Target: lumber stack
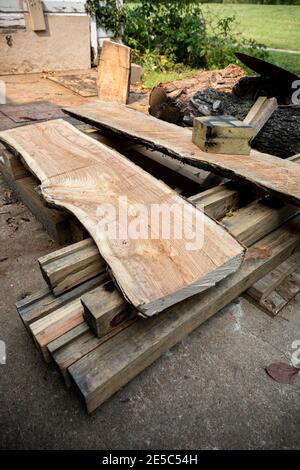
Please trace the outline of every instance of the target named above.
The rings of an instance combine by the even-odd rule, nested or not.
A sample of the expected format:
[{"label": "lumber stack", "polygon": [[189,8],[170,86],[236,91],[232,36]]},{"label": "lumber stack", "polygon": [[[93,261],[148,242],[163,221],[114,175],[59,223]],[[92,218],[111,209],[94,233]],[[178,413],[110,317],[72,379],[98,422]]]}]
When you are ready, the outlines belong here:
[{"label": "lumber stack", "polygon": [[[41,183],[41,193],[48,202],[72,212],[92,236],[113,278],[128,301],[145,316],[151,316],[185,299],[209,288],[236,271],[242,263],[245,248],[226,230],[159,180],[153,177],[112,149],[85,135],[63,120],[55,120],[21,127],[0,133],[0,139],[18,152]],[[163,228],[159,222],[160,214],[153,218],[153,208],[157,207],[161,211],[162,206],[173,210],[169,219],[168,236],[163,235]],[[120,211],[125,204],[126,213],[119,217]],[[188,217],[189,225],[185,222]],[[181,233],[177,230],[181,226]]]},{"label": "lumber stack", "polygon": [[87,233],[83,226],[80,226],[75,218],[63,211],[53,207],[49,207],[38,191],[39,185],[39,180],[31,174],[29,170],[25,167],[17,156],[0,144],[0,171],[6,182],[16,195],[28,208],[47,232],[51,238],[55,240],[60,244],[64,244],[69,242],[81,240],[87,237]]},{"label": "lumber stack", "polygon": [[[112,278],[108,260],[91,237],[66,247],[39,259],[39,264],[47,285],[43,290],[18,302],[17,310],[29,334],[46,362],[54,362],[68,387],[73,385],[79,391],[89,413],[94,410],[171,347],[238,296],[246,292],[262,304],[271,295],[262,288],[271,276],[275,292],[287,301],[296,291],[299,268],[300,215],[299,206],[292,204],[300,198],[294,185],[290,184],[283,191],[283,178],[278,186],[272,175],[263,182],[264,196],[259,199],[249,196],[247,187],[243,189],[231,182],[193,194],[185,204],[202,204],[206,218],[212,217],[220,222],[211,219],[211,227],[218,227],[223,237],[225,232],[240,247],[243,243],[248,249],[245,259],[240,268],[219,280],[218,284],[167,307],[161,315],[144,318],[140,315],[136,305],[118,289]],[[51,201],[57,203],[57,187],[67,202],[69,211],[71,207],[69,187],[73,187],[73,175],[82,168],[87,156],[93,159],[93,171],[101,147],[101,161],[105,163],[108,151],[110,165],[116,153],[98,143],[96,134],[94,141],[84,139],[84,145],[80,147],[81,137],[73,148],[69,127],[63,127],[68,145],[63,163],[69,186],[62,184],[58,170],[58,163],[51,154],[38,167],[34,166],[32,152],[28,152],[30,126],[26,126],[24,140],[16,145],[16,133],[1,135],[3,140],[18,151],[43,182],[43,186]],[[272,166],[273,157],[254,154],[246,158],[260,161],[261,168],[255,178],[247,176],[251,183],[261,185],[261,180]],[[136,137],[139,145],[147,144],[172,155],[161,132],[159,140],[155,140],[149,128],[150,136]],[[297,180],[299,155],[291,161],[275,165],[278,170],[294,171]],[[184,152],[184,139],[179,154],[184,156],[184,164],[190,165],[194,160]],[[80,157],[69,175],[68,158],[74,160],[74,152]],[[59,136],[56,124],[52,124],[50,135]],[[120,130],[113,118],[112,125],[127,136],[128,128]],[[281,201],[265,194],[265,192],[280,195]],[[241,163],[238,156],[230,155],[237,165]],[[161,186],[154,183],[155,192],[160,190]],[[167,195],[178,196],[168,188]],[[209,169],[214,167],[216,155],[210,156],[214,163]],[[148,173],[145,180],[153,182]],[[81,194],[88,198],[84,192],[87,188],[86,184]],[[140,154],[147,158],[147,151]],[[99,193],[104,183],[102,178],[101,183]],[[46,131],[43,140],[48,138]],[[197,158],[204,159],[202,154]]]},{"label": "lumber stack", "polygon": [[250,185],[258,190],[271,194],[293,204],[300,205],[300,168],[292,162],[280,159],[271,155],[264,154],[254,155],[250,158],[244,155],[230,155],[210,153],[201,151],[192,141],[190,129],[182,128],[170,123],[162,121],[119,104],[99,101],[95,101],[78,107],[68,108],[65,111],[72,116],[94,125],[99,128],[139,143],[153,149],[158,150],[181,161],[202,169],[211,171],[221,175]]},{"label": "lumber stack", "polygon": [[[190,298],[166,310],[163,315],[144,319],[134,313],[130,307],[104,276],[99,275],[55,297],[48,287],[42,292],[23,300],[17,304],[18,311],[45,360],[53,360],[61,374],[67,386],[75,385],[85,402],[88,412],[94,411],[97,407],[173,345],[232,300],[249,288],[291,256],[298,257],[296,251],[300,238],[300,218],[298,214],[282,225],[279,219],[277,227],[270,232],[270,225],[266,224],[257,235],[257,239],[250,240],[247,258],[239,270],[214,288]],[[59,253],[53,252],[53,259],[59,258]],[[253,216],[253,233],[257,219]],[[235,216],[238,227],[239,210]],[[40,259],[40,265],[43,270],[43,264]],[[87,310],[90,320],[86,317]],[[71,259],[66,253],[66,258]]]},{"label": "lumber stack", "polygon": [[[282,263],[291,258],[297,260],[300,235],[299,229],[300,221],[298,209],[293,206],[287,216],[283,216],[282,204],[266,199],[254,201],[244,205],[246,200],[240,192],[227,183],[194,195],[189,199],[203,203],[204,210],[225,224],[229,223],[237,238],[249,247],[246,260],[239,271],[223,281],[216,287],[182,302],[170,308],[162,315],[148,319],[139,317],[111,283],[95,243],[90,239],[73,244],[40,258],[39,263],[48,285],[44,290],[17,303],[19,315],[45,361],[54,361],[67,387],[75,386],[83,399],[88,412],[92,412],[106,400],[174,344],[239,295],[249,289],[274,270],[282,270]],[[299,155],[293,161],[300,161]]]}]

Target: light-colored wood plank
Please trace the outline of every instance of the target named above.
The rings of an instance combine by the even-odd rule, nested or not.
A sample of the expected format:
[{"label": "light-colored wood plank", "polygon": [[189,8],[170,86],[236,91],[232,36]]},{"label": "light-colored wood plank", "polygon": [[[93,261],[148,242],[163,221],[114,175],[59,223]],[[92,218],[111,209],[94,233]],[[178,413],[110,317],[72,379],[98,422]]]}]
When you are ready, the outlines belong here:
[{"label": "light-colored wood plank", "polygon": [[34,322],[29,327],[32,335],[46,362],[50,362],[51,359],[47,348],[47,344],[73,328],[83,323],[83,307],[80,298],[78,298],[70,302],[66,305],[62,307]]},{"label": "light-colored wood plank", "polygon": [[257,135],[269,119],[273,113],[277,108],[278,104],[276,98],[271,98],[267,99],[266,97],[259,97],[256,101],[252,107],[244,120],[244,124],[245,123],[252,126],[254,130],[254,134],[253,139]]},{"label": "light-colored wood plank", "polygon": [[257,281],[247,292],[248,295],[252,296],[255,300],[260,301],[267,297],[282,281],[300,266],[300,251],[297,251],[291,256],[286,260],[265,276]]},{"label": "light-colored wood plank", "polygon": [[124,45],[105,40],[103,42],[98,69],[98,77],[97,81],[98,87],[98,93],[99,99],[106,101],[113,101],[125,104],[127,103],[130,83],[130,48]]},{"label": "light-colored wood plank", "polygon": [[[188,297],[207,289],[237,270],[241,264],[244,254],[244,247],[222,227],[168,187],[115,151],[85,135],[63,120],[55,120],[21,127],[0,133],[0,138],[19,153],[34,174],[42,181],[41,190],[43,196],[50,203],[66,209],[75,215],[91,234],[117,283],[125,297],[136,309],[146,316],[151,316]],[[109,208],[119,214],[119,197],[125,197],[131,207],[139,203],[134,215],[118,221],[125,233],[125,244],[123,235],[108,236],[105,232],[105,224],[99,224],[99,208]],[[149,217],[155,204],[159,210],[163,202],[163,207],[172,208],[170,219],[170,235],[161,237],[162,228]],[[148,231],[143,237],[128,235],[126,223],[136,226],[137,222]],[[175,232],[183,221],[183,213],[188,213],[192,221],[189,227],[184,222],[182,235],[178,236]],[[201,243],[197,244],[196,234],[199,238],[201,233]],[[141,215],[141,204],[144,210]]]},{"label": "light-colored wood plank", "polygon": [[46,26],[43,9],[43,4],[41,0],[27,0],[27,5],[30,19],[31,27],[33,31],[42,31],[46,30]]},{"label": "light-colored wood plank", "polygon": [[248,288],[259,278],[291,254],[299,242],[300,238],[300,216],[276,230],[250,248],[246,260],[237,272],[223,281],[215,288],[186,300],[171,308],[162,315],[145,320],[138,321],[115,337],[100,346],[69,367],[69,372],[85,402],[88,412],[94,411],[97,407],[179,341]]},{"label": "light-colored wood plank", "polygon": [[63,294],[58,297],[54,297],[48,287],[31,295],[17,302],[16,307],[19,315],[26,329],[30,332],[29,327],[32,323],[46,316],[50,313],[66,305],[71,301],[75,299],[80,298],[83,294],[97,286],[107,279],[100,275],[81,284],[75,288]]},{"label": "light-colored wood plank", "polygon": [[282,204],[276,209],[269,204],[267,200],[255,201],[240,209],[231,217],[226,217],[222,219],[222,224],[243,243],[248,246],[255,240],[261,238],[292,217],[299,213],[299,207],[297,206]]},{"label": "light-colored wood plank", "polygon": [[137,314],[125,300],[123,296],[117,291],[113,283],[110,281],[92,290],[81,297],[81,301],[84,309],[84,318],[89,325],[94,334],[99,338],[107,334],[114,329],[114,328],[130,318],[137,315]]},{"label": "light-colored wood plank", "polygon": [[[71,288],[105,271],[106,265],[95,243],[92,238],[89,238],[55,251],[38,259],[39,265],[44,278],[55,295],[59,295]],[[195,204],[201,204],[205,212],[210,216],[216,219],[223,217],[229,209],[237,209],[239,203],[240,197],[238,190],[231,189],[230,185],[224,184],[199,193],[188,199]]]},{"label": "light-colored wood plank", "polygon": [[44,278],[50,287],[54,295],[58,295],[95,276],[99,274],[104,274],[106,270],[106,264],[104,260],[100,255],[96,245],[92,239],[87,239],[68,246],[42,257],[38,261]]},{"label": "light-colored wood plank", "polygon": [[119,104],[100,101],[96,101],[77,107],[65,109],[70,114],[97,127],[107,129],[119,135],[125,136],[146,146],[163,152],[195,166],[224,175],[226,177],[248,182],[259,188],[298,205],[300,204],[300,169],[292,162],[264,154],[247,156],[235,155],[227,155],[202,152],[191,140],[191,134],[189,130],[154,118]]}]

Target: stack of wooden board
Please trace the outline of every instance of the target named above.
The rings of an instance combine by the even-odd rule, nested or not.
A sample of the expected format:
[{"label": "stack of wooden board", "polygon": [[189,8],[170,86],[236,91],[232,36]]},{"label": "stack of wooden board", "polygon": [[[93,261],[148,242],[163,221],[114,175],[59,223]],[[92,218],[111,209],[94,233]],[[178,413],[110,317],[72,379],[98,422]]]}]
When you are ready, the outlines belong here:
[{"label": "stack of wooden board", "polygon": [[[44,290],[17,303],[17,309],[24,324],[46,361],[54,361],[68,386],[73,384],[79,391],[90,413],[162,354],[236,297],[247,290],[271,271],[277,268],[289,258],[298,259],[300,215],[298,207],[281,203],[267,197],[249,202],[237,188],[227,183],[190,196],[190,201],[202,204],[206,213],[228,228],[237,239],[248,247],[246,258],[239,270],[221,281],[216,287],[195,295],[170,307],[160,315],[146,319],[136,315],[136,311],[113,286],[104,261],[94,241],[90,238],[57,251],[38,260],[48,286]],[[290,188],[286,188],[285,194],[289,194]],[[299,155],[294,161],[300,161]]]},{"label": "stack of wooden board", "polygon": [[[59,250],[40,259],[40,266],[49,285],[44,291],[21,301],[17,305],[18,312],[46,361],[53,360],[61,374],[67,386],[75,385],[83,398],[89,412],[91,412],[173,345],[268,273],[278,266],[294,253],[300,241],[300,217],[297,211],[283,225],[276,208],[272,208],[272,225],[268,224],[267,219],[260,223],[260,232],[255,232],[258,212],[249,211],[249,224],[254,234],[247,243],[249,247],[246,260],[238,272],[223,281],[216,287],[173,306],[160,315],[145,320],[135,314],[108,281],[107,274],[99,269],[99,273],[95,277],[95,257],[101,258],[91,239]],[[53,292],[57,288],[56,267],[59,279],[63,268],[73,282],[71,290],[68,282],[60,288],[60,294],[54,297]],[[234,216],[238,231],[240,214],[242,223],[246,207],[238,209]],[[211,198],[211,189],[200,195],[205,207],[206,196],[209,208]],[[81,254],[86,249],[90,250],[89,258],[85,260],[85,269],[82,263]],[[85,322],[85,308],[89,308],[89,315],[94,317],[94,322]],[[91,268],[90,274],[91,279],[80,282],[87,277],[89,261]],[[244,238],[244,232],[240,228],[238,237]],[[105,327],[101,333],[101,319]],[[219,214],[221,218],[225,216],[224,212]]]},{"label": "stack of wooden board", "polygon": [[[41,192],[47,201],[74,214],[91,234],[113,277],[126,299],[145,316],[151,316],[187,298],[207,289],[237,270],[243,260],[244,248],[229,232],[162,183],[112,149],[85,135],[63,120],[54,120],[41,123],[20,127],[0,133],[0,139],[7,145],[17,151],[41,183]],[[153,218],[153,207],[172,209],[167,237],[160,223],[161,214]],[[138,231],[130,230],[137,222],[140,227]],[[124,204],[126,213],[120,215]],[[181,223],[182,231],[177,233]]]}]

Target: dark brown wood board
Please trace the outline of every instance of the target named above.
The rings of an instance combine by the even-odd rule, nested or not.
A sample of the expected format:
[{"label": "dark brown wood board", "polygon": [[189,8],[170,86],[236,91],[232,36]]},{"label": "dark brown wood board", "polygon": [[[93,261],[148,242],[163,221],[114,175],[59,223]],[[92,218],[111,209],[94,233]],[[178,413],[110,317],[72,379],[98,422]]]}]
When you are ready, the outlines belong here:
[{"label": "dark brown wood board", "polygon": [[192,134],[190,129],[184,128],[165,122],[131,109],[124,105],[100,101],[96,101],[77,107],[64,109],[67,113],[99,128],[121,135],[146,146],[160,151],[182,161],[227,177],[251,184],[258,188],[300,206],[300,167],[291,162],[280,159],[271,155],[264,154],[247,156],[243,155],[233,155],[215,154],[201,151],[192,141]]}]

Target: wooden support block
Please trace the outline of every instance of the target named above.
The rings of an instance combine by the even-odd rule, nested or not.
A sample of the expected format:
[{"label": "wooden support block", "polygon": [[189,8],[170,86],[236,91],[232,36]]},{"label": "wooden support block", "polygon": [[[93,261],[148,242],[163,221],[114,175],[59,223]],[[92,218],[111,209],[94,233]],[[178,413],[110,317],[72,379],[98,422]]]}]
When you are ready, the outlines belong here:
[{"label": "wooden support block", "polygon": [[190,197],[189,200],[194,203],[203,205],[205,212],[210,216],[217,220],[221,219],[230,210],[236,210],[239,206],[240,198],[241,196],[238,190],[232,188],[232,185],[226,183],[214,187],[195,195]]},{"label": "wooden support block", "polygon": [[93,240],[90,238],[68,246],[39,258],[39,264],[44,278],[51,288],[54,295],[58,295],[91,278],[99,274],[104,275],[106,270],[106,264],[100,254]]},{"label": "wooden support block", "polygon": [[73,328],[83,323],[83,307],[79,298],[72,301],[58,309],[35,321],[29,326],[33,339],[40,350],[45,361],[50,362],[51,358],[47,348],[47,344]]},{"label": "wooden support block", "polygon": [[123,296],[116,289],[112,281],[109,281],[85,294],[80,298],[84,308],[84,318],[95,335],[99,338],[107,334],[117,326],[137,314],[125,300]]},{"label": "wooden support block", "polygon": [[291,273],[284,279],[283,279],[279,285],[266,296],[265,296],[259,301],[255,301],[252,295],[246,294],[247,298],[258,306],[265,312],[273,317],[277,315],[294,298],[300,291],[300,278],[299,269]]},{"label": "wooden support block", "polygon": [[41,0],[27,0],[28,11],[29,13],[31,25],[31,29],[34,31],[42,31],[46,30],[46,26],[44,14],[43,9],[43,4]]},{"label": "wooden support block", "polygon": [[251,288],[246,293],[259,302],[268,296],[271,292],[277,288],[279,284],[293,272],[300,267],[300,251],[297,251],[290,257],[251,286]]},{"label": "wooden support block", "polygon": [[72,241],[72,235],[70,229],[69,221],[64,212],[47,206],[42,197],[37,193],[38,184],[37,180],[32,176],[28,176],[17,180],[15,180],[3,169],[2,173],[6,181],[10,187],[15,193],[18,198],[25,204],[30,211],[41,224],[51,238],[55,240],[60,244],[64,244],[68,242]]},{"label": "wooden support block", "polygon": [[85,293],[97,286],[103,282],[103,276],[99,275],[81,284],[75,288],[55,298],[48,288],[46,288],[21,300],[16,303],[16,307],[19,315],[25,327],[29,330],[29,326],[34,322],[46,316],[50,313],[64,306],[73,300],[80,297]]},{"label": "wooden support block", "polygon": [[253,135],[252,139],[257,135],[269,119],[273,113],[277,108],[278,104],[276,98],[259,97],[254,104],[247,115],[243,122],[253,127],[254,131],[254,135]]},{"label": "wooden support block", "polygon": [[124,45],[105,40],[103,42],[98,70],[98,78],[97,82],[99,99],[106,101],[114,101],[120,103],[126,104],[128,99],[130,80],[130,48]]},{"label": "wooden support block", "polygon": [[28,177],[20,179],[16,181],[16,188],[17,194],[23,202],[42,225],[49,235],[52,238],[61,244],[72,241],[72,235],[70,229],[69,221],[65,213],[59,210],[46,206],[46,205],[42,197],[37,193],[38,181],[32,176],[28,176]]},{"label": "wooden support block", "polygon": [[26,177],[30,175],[30,173],[25,167],[17,156],[13,154],[1,146],[0,155],[0,171],[6,170],[10,175],[13,180],[17,180]]},{"label": "wooden support block", "polygon": [[134,316],[119,324],[106,335],[100,338],[96,337],[89,328],[86,322],[82,324],[48,344],[48,349],[64,380],[67,387],[71,387],[71,381],[68,372],[68,368],[77,361],[104,343],[120,333],[122,331],[138,321],[143,321],[142,317]]},{"label": "wooden support block", "polygon": [[138,321],[107,342],[101,345],[68,368],[72,379],[84,399],[88,412],[92,412],[102,403],[184,337],[247,289],[257,280],[291,254],[299,242],[300,238],[300,218],[299,216],[273,232],[250,248],[246,259],[240,269],[213,289],[188,299],[169,309],[162,315],[145,320]]},{"label": "wooden support block", "polygon": [[281,204],[276,208],[269,205],[267,200],[263,200],[259,201],[255,201],[237,211],[237,213],[230,217],[223,218],[221,222],[228,230],[247,246],[263,237],[295,215],[299,213],[299,207],[297,206]]},{"label": "wooden support block", "polygon": [[196,118],[195,117],[192,137],[192,141],[202,150],[208,152],[229,154],[248,155],[250,154],[250,149],[249,140],[253,137],[254,132],[251,126],[230,116],[224,115],[226,116],[208,116]]}]

